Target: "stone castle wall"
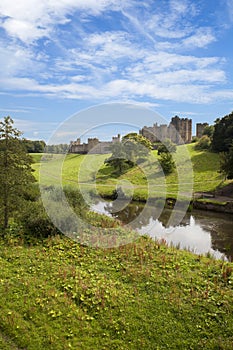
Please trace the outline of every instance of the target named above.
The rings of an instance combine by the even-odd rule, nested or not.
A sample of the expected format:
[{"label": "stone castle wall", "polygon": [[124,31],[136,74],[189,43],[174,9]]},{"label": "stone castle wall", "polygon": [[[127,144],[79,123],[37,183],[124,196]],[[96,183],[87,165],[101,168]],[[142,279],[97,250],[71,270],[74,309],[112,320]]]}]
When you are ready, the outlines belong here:
[{"label": "stone castle wall", "polygon": [[170,139],[173,142],[177,144],[190,143],[192,140],[192,120],[187,118],[180,118],[176,116],[172,118],[172,119],[169,125],[164,124],[158,125],[157,123],[150,127],[145,126],[138,132],[143,136],[147,138],[152,142],[162,142],[166,139]]},{"label": "stone castle wall", "polygon": [[86,143],[82,143],[82,145],[79,137],[76,141],[71,141],[69,151],[69,153],[85,154],[89,153],[90,154],[106,154],[111,152],[110,148],[112,144],[116,142],[120,142],[120,136],[119,133],[117,137],[112,137],[112,141],[101,142],[98,138],[88,138],[88,142]]},{"label": "stone castle wall", "polygon": [[[157,142],[162,142],[166,139],[170,139],[173,143],[178,144],[190,143],[192,140],[192,119],[182,118],[176,116],[171,119],[170,125],[165,124],[159,125],[156,122],[154,125],[149,127],[145,126],[138,133],[150,140],[152,143]],[[71,141],[70,146],[69,153],[88,154],[86,153],[95,154],[106,154],[111,152],[111,145],[116,142],[120,142],[120,136],[119,133],[117,137],[112,137],[112,141],[102,142],[97,138],[89,138],[87,143],[81,143],[80,138],[75,141]],[[196,136],[201,137],[205,127],[209,124],[207,123],[197,123],[196,126]]]}]

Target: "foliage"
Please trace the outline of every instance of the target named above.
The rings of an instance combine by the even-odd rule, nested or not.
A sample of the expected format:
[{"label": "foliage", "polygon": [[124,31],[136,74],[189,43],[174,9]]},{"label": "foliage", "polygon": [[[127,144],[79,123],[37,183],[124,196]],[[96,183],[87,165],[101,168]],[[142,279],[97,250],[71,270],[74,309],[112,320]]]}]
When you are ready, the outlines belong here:
[{"label": "foliage", "polygon": [[205,135],[203,135],[198,141],[195,145],[195,148],[198,150],[206,150],[210,149],[211,145],[211,140],[209,136]]},{"label": "foliage", "polygon": [[110,157],[105,160],[105,164],[112,166],[117,174],[120,174],[129,167],[129,162],[127,161],[127,157],[125,148],[123,143],[119,142],[117,142],[112,144],[111,149],[112,153],[111,157]]},{"label": "foliage", "polygon": [[233,142],[229,149],[229,152],[224,152],[220,153],[220,172],[224,174],[224,176],[228,179],[233,179]]},{"label": "foliage", "polygon": [[214,125],[209,125],[205,126],[205,127],[203,131],[203,134],[201,135],[206,135],[212,140],[213,135],[214,131],[215,130]]},{"label": "foliage", "polygon": [[169,139],[165,139],[161,145],[158,148],[159,161],[165,175],[171,174],[175,168],[175,163],[172,156],[172,153],[175,153],[177,148],[176,149],[176,145]]},{"label": "foliage", "polygon": [[145,137],[136,133],[137,132],[133,132],[128,134],[124,136],[123,135],[122,141],[126,143],[129,141],[134,142],[134,144],[139,144],[143,146],[149,150],[153,149],[152,148],[152,145],[150,141]]},{"label": "foliage", "polygon": [[[88,192],[91,188],[90,184],[93,183],[93,174],[88,167],[88,164],[92,164],[93,169],[99,169],[99,164],[104,164],[98,172],[94,181],[93,190],[96,191],[95,187],[102,196],[107,196],[111,199],[113,191],[116,189],[117,181],[126,180],[130,182],[134,188],[133,198],[140,200],[146,200],[148,196],[148,178],[151,183],[152,194],[156,197],[163,196],[164,192],[161,184],[164,180],[164,176],[159,165],[157,151],[152,151],[149,156],[147,161],[143,166],[144,172],[138,167],[129,168],[116,177],[114,173],[114,169],[109,166],[104,165],[105,155],[88,155],[68,154],[65,159],[63,166],[63,184],[75,185],[77,182],[77,177],[81,164],[84,164],[84,159],[87,159],[85,168],[80,177],[80,182],[83,182],[82,186],[86,186]],[[223,177],[219,172],[219,154],[207,151],[195,150],[195,144],[192,144],[177,146],[177,150],[173,157],[175,163],[179,165],[179,169],[185,174],[187,166],[185,159],[183,155],[184,149],[188,150],[193,167],[194,177],[193,189],[195,192],[206,191],[212,191],[222,182]],[[172,173],[166,176],[166,188],[167,194],[174,198],[176,197],[178,189],[178,182],[177,171],[173,171]],[[54,169],[51,163],[50,172],[48,175],[48,184],[51,184],[51,175],[54,184],[59,184],[59,178],[57,175],[56,159],[54,159]],[[39,159],[33,164],[34,172],[36,179],[39,179],[39,168],[40,164]]]},{"label": "foliage", "polygon": [[4,219],[3,226],[5,230],[7,228],[10,216],[12,216],[14,211],[20,207],[24,194],[29,190],[30,186],[35,180],[32,174],[31,162],[32,163],[31,158],[25,149],[20,138],[21,132],[13,127],[13,121],[9,116],[4,118],[4,121],[0,122],[0,137],[1,141],[0,160],[0,185],[1,189],[0,208],[3,213]]},{"label": "foliage", "polygon": [[215,121],[214,131],[213,135],[212,146],[213,150],[217,152],[228,152],[233,140],[233,111],[229,114],[222,118]]},{"label": "foliage", "polygon": [[[42,200],[39,198],[32,198],[32,200],[26,202],[24,206],[16,217],[18,221],[25,231],[26,235],[40,238],[45,238],[59,233],[59,231],[48,216],[44,207]],[[75,212],[79,217],[85,217],[87,214],[88,207],[81,194],[79,190],[75,189],[75,187],[66,185],[63,189],[63,192],[69,204]],[[51,186],[46,189],[45,197],[47,195],[49,199],[53,198],[53,210],[57,219],[56,213],[59,211],[59,226],[63,226],[67,228],[72,226],[73,223],[71,218],[66,215],[63,211],[60,211],[59,200],[61,199],[62,191],[59,187]]]},{"label": "foliage", "polygon": [[33,140],[23,139],[22,142],[28,153],[43,153],[45,148],[46,144],[44,141],[40,140]]},{"label": "foliage", "polygon": [[160,164],[162,167],[164,174],[167,175],[171,173],[172,173],[175,168],[175,163],[172,157],[171,153],[165,152],[164,152],[160,154],[159,159]]},{"label": "foliage", "polygon": [[65,237],[55,236],[35,245],[26,246],[11,237],[5,242],[0,239],[0,309],[0,348],[4,350],[24,349],[33,350],[62,350],[66,349],[95,350],[111,349],[115,350],[182,349],[217,349],[228,350],[232,349],[233,333],[233,288],[233,263],[218,261],[166,246],[163,242],[159,242],[143,237],[136,242],[114,249],[94,249],[80,245]]},{"label": "foliage", "polygon": [[113,167],[115,171],[115,173],[119,175],[131,167],[133,167],[135,164],[143,162],[148,156],[152,147],[151,142],[142,136],[135,133],[130,133],[123,137],[121,142],[117,142],[112,144],[111,149],[112,153],[111,157],[105,160],[105,164],[107,164]]},{"label": "foliage", "polygon": [[67,144],[59,144],[55,145],[46,145],[45,150],[46,153],[60,154],[64,154],[68,152],[69,150],[69,145]]},{"label": "foliage", "polygon": [[162,144],[159,145],[158,150],[158,155],[162,154],[163,153],[175,153],[176,151],[176,144],[175,144],[169,139],[165,139]]},{"label": "foliage", "polygon": [[192,139],[193,140],[190,142],[195,143],[200,139],[196,136],[193,136]]}]

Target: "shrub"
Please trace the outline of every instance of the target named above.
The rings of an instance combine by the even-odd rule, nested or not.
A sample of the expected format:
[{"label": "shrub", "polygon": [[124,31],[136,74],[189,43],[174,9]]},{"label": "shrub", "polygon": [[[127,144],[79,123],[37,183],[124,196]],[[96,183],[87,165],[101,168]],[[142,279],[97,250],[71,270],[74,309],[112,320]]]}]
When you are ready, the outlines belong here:
[{"label": "shrub", "polygon": [[206,150],[210,149],[211,145],[211,140],[209,136],[205,135],[204,134],[196,144],[195,147],[196,150]]},{"label": "shrub", "polygon": [[172,155],[169,153],[161,153],[161,156],[160,154],[159,159],[160,163],[165,175],[172,173],[175,168],[175,163],[172,158]]}]

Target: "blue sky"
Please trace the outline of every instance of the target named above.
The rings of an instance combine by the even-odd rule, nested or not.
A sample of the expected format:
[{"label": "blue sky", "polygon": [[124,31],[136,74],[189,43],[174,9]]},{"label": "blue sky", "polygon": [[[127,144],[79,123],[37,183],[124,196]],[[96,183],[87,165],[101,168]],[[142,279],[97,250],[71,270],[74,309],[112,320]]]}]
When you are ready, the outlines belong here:
[{"label": "blue sky", "polygon": [[[99,0],[21,0],[17,2],[12,0],[0,0],[0,79],[1,83],[0,100],[0,117],[11,115],[26,137],[47,140],[55,128],[70,116],[93,106],[113,102],[135,104],[140,108],[149,108],[169,121],[173,115],[192,118],[194,122],[206,122],[213,123],[215,119],[230,113],[233,109],[233,0]],[[97,107],[88,119],[82,118],[82,132],[95,125],[102,124],[101,107],[99,112]],[[124,116],[125,123],[135,122],[137,126],[150,125],[151,118],[147,119],[146,114],[135,113],[134,119]],[[67,135],[65,141],[75,138],[76,129]],[[120,122],[109,116],[109,122]]]}]

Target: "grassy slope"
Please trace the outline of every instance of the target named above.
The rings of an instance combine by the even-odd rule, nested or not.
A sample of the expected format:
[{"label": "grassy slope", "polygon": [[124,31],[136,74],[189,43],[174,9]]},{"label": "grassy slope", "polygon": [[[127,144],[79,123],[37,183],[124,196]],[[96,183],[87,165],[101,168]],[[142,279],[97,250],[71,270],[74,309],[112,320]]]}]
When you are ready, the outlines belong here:
[{"label": "grassy slope", "polygon": [[0,350],[18,349],[37,350],[55,350],[81,349],[85,350],[132,349],[232,349],[233,341],[233,287],[232,264],[196,256],[191,253],[170,248],[142,237],[139,242],[111,250],[94,249],[81,246],[66,238],[57,237],[34,246],[26,247],[15,241],[5,243],[0,240],[0,289],[1,295],[0,304],[1,308],[0,319]]},{"label": "grassy slope", "polygon": [[[99,191],[103,194],[110,193],[115,189],[117,183],[123,180],[127,180],[135,186],[134,192],[135,198],[147,198],[147,191],[148,183],[151,185],[150,193],[155,196],[164,195],[167,190],[167,195],[176,196],[178,188],[178,182],[183,183],[183,188],[179,189],[185,193],[186,190],[184,185],[187,181],[187,191],[189,191],[191,179],[189,175],[190,172],[187,167],[187,160],[184,156],[185,146],[190,156],[194,175],[193,191],[211,191],[222,182],[222,176],[218,173],[219,163],[218,154],[205,151],[196,151],[193,144],[177,147],[177,152],[175,155],[176,164],[179,164],[179,182],[177,172],[171,174],[165,178],[159,166],[157,158],[157,152],[153,151],[150,159],[144,167],[142,172],[139,168],[132,168],[124,174],[117,178],[112,176],[112,171],[111,167],[107,167],[103,164],[108,155],[90,155],[86,156],[80,155],[67,155],[64,164],[62,172],[63,174],[63,183],[78,183],[78,175],[80,182],[88,183],[93,186],[96,177]],[[57,168],[56,156],[54,161],[50,162],[47,170],[48,176],[45,181],[56,183],[60,169]],[[35,157],[36,162],[34,165],[36,178],[38,178],[38,171],[39,167],[38,154]],[[99,170],[96,175],[97,168]]]}]

